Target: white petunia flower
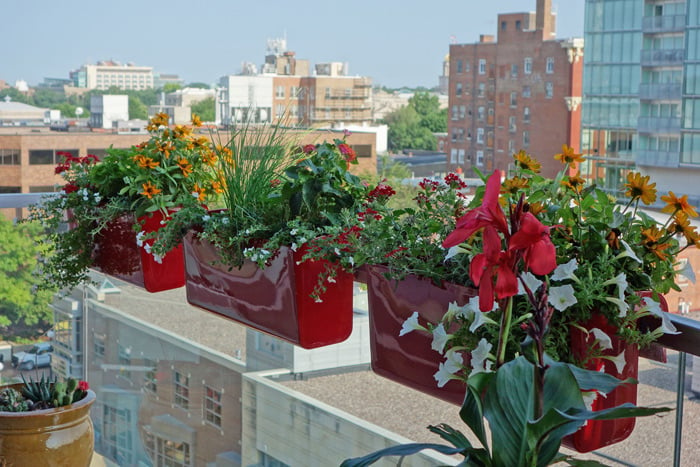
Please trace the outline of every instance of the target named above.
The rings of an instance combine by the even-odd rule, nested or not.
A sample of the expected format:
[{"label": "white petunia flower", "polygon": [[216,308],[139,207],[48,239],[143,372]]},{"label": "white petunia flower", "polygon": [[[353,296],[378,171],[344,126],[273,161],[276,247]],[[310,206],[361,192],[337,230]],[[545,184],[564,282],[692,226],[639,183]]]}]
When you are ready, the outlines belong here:
[{"label": "white petunia flower", "polygon": [[592,332],[601,349],[604,350],[608,349],[612,349],[612,342],[610,336],[600,329],[598,328],[594,328],[589,332]]},{"label": "white petunia flower", "polygon": [[663,311],[660,306],[659,302],[657,302],[650,297],[644,297],[643,300],[648,309],[651,314],[660,318],[662,323],[659,329],[661,329],[663,333],[668,334],[680,334],[680,333],[670,320],[669,314]]},{"label": "white petunia flower", "polygon": [[636,261],[641,264],[643,263],[641,259],[638,258],[638,257],[632,249],[624,240],[620,240],[620,242],[623,246],[624,247],[624,251],[617,256],[616,259],[619,259],[624,257],[628,257]]},{"label": "white petunia flower", "polygon": [[447,333],[442,322],[432,330],[433,338],[431,346],[432,349],[440,353],[444,353],[444,348],[447,343],[452,336],[453,335],[447,334]]},{"label": "white petunia flower", "polygon": [[290,247],[290,249],[294,252],[296,252],[298,247],[296,243],[292,243]]},{"label": "white petunia flower", "polygon": [[207,215],[203,215],[202,217],[202,221],[204,222],[208,222],[211,218],[211,216]]},{"label": "white petunia flower", "polygon": [[563,280],[570,279],[576,280],[577,279],[574,273],[578,266],[576,259],[575,258],[564,264],[558,265],[554,271],[550,279],[559,281]]},{"label": "white petunia flower", "polygon": [[146,243],[143,247],[146,252],[149,253],[151,252],[151,245],[147,244]]},{"label": "white petunia flower", "polygon": [[289,233],[291,234],[289,235],[295,236],[297,234],[298,230],[296,229],[292,229]]},{"label": "white petunia flower", "polygon": [[526,288],[530,290],[533,293],[535,293],[543,283],[540,279],[539,279],[533,274],[528,271],[520,275],[520,281],[518,281],[518,294],[522,295],[526,293]]},{"label": "white petunia flower", "polygon": [[414,330],[418,330],[427,331],[427,329],[419,324],[418,319],[418,312],[414,311],[412,315],[403,323],[402,328],[398,336],[402,336]]},{"label": "white petunia flower", "polygon": [[618,298],[612,297],[606,297],[606,301],[608,301],[618,306],[619,311],[618,316],[619,317],[625,317],[627,314],[628,309],[629,311],[629,306],[626,301],[623,300]]},{"label": "white petunia flower", "polygon": [[447,250],[447,253],[444,259],[446,261],[458,255],[459,254],[467,253],[469,251],[457,245],[452,247]]},{"label": "white petunia flower", "polygon": [[136,242],[138,247],[142,247],[144,244],[143,237],[144,239],[145,233],[144,231],[140,231],[136,236]]},{"label": "white petunia flower", "polygon": [[443,320],[450,320],[456,317],[463,317],[468,319],[469,315],[468,316],[469,305],[459,306],[455,301],[448,303],[448,308],[446,312],[443,316]]},{"label": "white petunia flower", "polygon": [[336,281],[334,277],[330,276],[328,276],[327,281],[330,283],[336,283]]},{"label": "white petunia flower", "polygon": [[446,358],[445,362],[445,369],[453,374],[459,372],[463,367],[463,358],[462,354],[451,349],[444,354]]},{"label": "white petunia flower", "polygon": [[692,265],[689,261],[685,261],[682,268],[679,272],[679,274],[685,277],[691,282],[694,284],[696,283],[696,278]]},{"label": "white petunia flower", "polygon": [[617,287],[618,293],[618,298],[623,301],[625,297],[625,292],[628,287],[628,281],[624,272],[617,275],[616,277],[605,282],[603,285],[613,285],[613,284]]},{"label": "white petunia flower", "polygon": [[488,358],[490,352],[493,346],[484,338],[482,338],[476,348],[471,353],[471,362],[470,362],[472,369],[469,376],[470,377],[476,374],[484,372],[491,372],[492,362]]},{"label": "white petunia flower", "polygon": [[616,367],[617,372],[621,375],[626,365],[625,350],[623,350],[618,356],[614,357],[604,357],[606,358],[614,363]]},{"label": "white petunia flower", "polygon": [[473,318],[471,324],[469,328],[470,332],[474,333],[478,328],[485,324],[497,324],[496,322],[487,316],[487,312],[481,312],[477,310],[473,312]]},{"label": "white petunia flower", "polygon": [[162,264],[163,260],[163,259],[160,255],[154,254],[153,255],[154,261],[159,264]]},{"label": "white petunia flower", "polygon": [[457,379],[457,377],[450,371],[445,363],[439,363],[439,370],[434,374],[434,378],[437,382],[437,386],[440,388],[444,387],[450,379]]},{"label": "white petunia flower", "polygon": [[548,301],[553,307],[559,311],[563,311],[569,307],[577,303],[577,299],[574,295],[574,289],[571,285],[567,284],[562,286],[551,287],[549,292]]},{"label": "white petunia flower", "polygon": [[[475,297],[471,297],[468,303],[469,307],[476,312],[476,311],[480,311],[480,301],[478,296],[473,296]],[[492,307],[489,311],[493,311],[497,309],[498,307],[498,303],[494,301],[492,305]]]}]

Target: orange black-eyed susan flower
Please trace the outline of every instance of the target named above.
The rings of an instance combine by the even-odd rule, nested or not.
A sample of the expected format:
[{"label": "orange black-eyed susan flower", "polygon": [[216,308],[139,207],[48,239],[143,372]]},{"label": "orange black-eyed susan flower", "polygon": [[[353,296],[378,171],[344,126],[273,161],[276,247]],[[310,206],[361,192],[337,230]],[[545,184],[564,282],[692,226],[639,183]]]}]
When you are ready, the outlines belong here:
[{"label": "orange black-eyed susan flower", "polygon": [[562,153],[557,154],[553,157],[558,160],[564,164],[568,164],[571,168],[575,168],[577,163],[584,161],[582,154],[575,154],[573,148],[565,144],[562,147]]},{"label": "orange black-eyed susan flower", "polygon": [[698,215],[693,206],[688,203],[688,196],[684,195],[679,198],[672,192],[674,191],[669,191],[669,194],[661,197],[661,200],[668,204],[660,210],[663,212],[671,213],[672,215],[679,211],[684,213],[691,217],[697,217]]},{"label": "orange black-eyed susan flower", "polygon": [[615,250],[620,250],[620,237],[621,233],[620,229],[614,228],[609,231],[609,232],[606,236],[606,240],[609,246]]},{"label": "orange black-eyed susan flower", "polygon": [[204,187],[200,187],[196,182],[193,188],[193,195],[197,195],[197,200],[201,202],[205,201],[206,197],[206,190]]},{"label": "orange black-eyed susan flower", "polygon": [[162,191],[149,181],[150,182],[142,183],[143,191],[140,193],[149,199],[151,199]]},{"label": "orange black-eyed susan flower", "polygon": [[183,157],[179,157],[177,161],[177,164],[180,168],[184,176],[184,177],[188,177],[192,171],[193,169],[192,165],[188,159]]},{"label": "orange black-eyed susan flower", "polygon": [[668,259],[669,254],[665,251],[671,247],[670,243],[661,242],[665,232],[654,226],[641,231],[643,238],[642,243],[647,250],[652,253],[660,259],[664,261]]},{"label": "orange black-eyed susan flower", "polygon": [[700,238],[695,226],[690,225],[690,221],[689,216],[685,213],[679,210],[673,217],[673,221],[669,226],[667,230],[670,234],[679,234],[684,236],[688,244],[696,244]]},{"label": "orange black-eyed susan flower", "polygon": [[649,183],[650,176],[643,176],[637,172],[634,173],[630,172],[627,176],[627,182],[624,186],[628,189],[624,194],[634,200],[639,199],[645,204],[649,205],[655,202],[657,196],[655,187],[657,183]]},{"label": "orange black-eyed susan flower", "polygon": [[539,162],[532,158],[524,150],[520,150],[518,153],[513,154],[513,157],[516,163],[516,165],[522,169],[531,171],[536,173],[540,173],[541,165]]},{"label": "orange black-eyed susan flower", "polygon": [[192,117],[192,125],[195,127],[201,127],[202,125],[201,119],[198,114],[193,114]]},{"label": "orange black-eyed susan flower", "polygon": [[527,188],[529,184],[529,180],[527,178],[516,176],[506,179],[503,183],[501,190],[501,193],[505,193],[516,194],[521,190]]},{"label": "orange black-eyed susan flower", "polygon": [[134,156],[133,155],[133,159],[137,164],[140,168],[149,169],[153,169],[159,166],[160,164],[159,162],[154,160],[150,157],[142,154],[138,154]]},{"label": "orange black-eyed susan flower", "polygon": [[580,172],[575,175],[567,177],[561,182],[562,185],[570,189],[579,195],[582,192],[585,184],[585,180],[581,177],[580,178]]}]

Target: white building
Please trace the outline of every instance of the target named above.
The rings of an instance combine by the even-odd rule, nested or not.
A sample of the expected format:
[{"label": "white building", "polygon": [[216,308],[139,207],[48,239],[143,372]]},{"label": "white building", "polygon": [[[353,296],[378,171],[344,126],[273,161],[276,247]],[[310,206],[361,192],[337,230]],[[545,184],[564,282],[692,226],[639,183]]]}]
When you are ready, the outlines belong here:
[{"label": "white building", "polygon": [[71,72],[70,75],[73,80],[75,86],[81,88],[105,90],[113,86],[117,87],[124,90],[137,90],[150,89],[154,88],[154,75],[152,67],[145,67],[137,66],[132,63],[123,64],[119,62],[111,61],[101,61],[94,65],[84,65],[78,70]]},{"label": "white building", "polygon": [[[268,123],[272,122],[273,90],[273,76],[260,76],[230,75],[221,78],[220,83],[221,88],[219,98],[219,104],[216,109],[216,120],[225,124],[249,121],[253,123]],[[249,115],[251,109],[254,115]]]},{"label": "white building", "polygon": [[113,128],[115,123],[119,121],[125,121],[129,120],[129,104],[127,95],[101,95],[91,97],[90,118],[90,126],[93,128],[100,128],[109,129]]}]

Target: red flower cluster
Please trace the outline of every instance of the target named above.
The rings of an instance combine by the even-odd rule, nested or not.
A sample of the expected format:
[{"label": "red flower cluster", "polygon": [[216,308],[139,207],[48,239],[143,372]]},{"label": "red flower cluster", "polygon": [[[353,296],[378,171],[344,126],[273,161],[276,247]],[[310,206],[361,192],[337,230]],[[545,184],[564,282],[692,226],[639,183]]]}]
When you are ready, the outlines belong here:
[{"label": "red flower cluster", "polygon": [[86,391],[89,389],[89,385],[87,381],[84,381],[82,380],[78,382],[78,389],[83,390],[81,391]]},{"label": "red flower cluster", "polygon": [[317,146],[312,144],[307,144],[302,147],[302,152],[305,154],[309,154],[313,152],[317,149]]},{"label": "red flower cluster", "polygon": [[[456,229],[442,242],[445,248],[453,247],[465,241],[478,231],[482,229],[483,252],[475,256],[470,265],[470,275],[475,285],[479,287],[480,309],[485,312],[491,309],[494,298],[503,299],[517,294],[518,289],[517,276],[520,259],[524,262],[525,269],[539,275],[548,274],[556,268],[556,252],[549,235],[550,227],[544,226],[532,213],[523,211],[522,205],[510,210],[510,225],[498,201],[501,184],[501,172],[496,169],[487,182],[482,205],[468,212],[457,221]],[[503,248],[501,234],[507,246]]]},{"label": "red flower cluster", "polygon": [[350,163],[354,162],[357,158],[357,156],[355,152],[349,145],[345,143],[338,144],[338,148],[341,153],[345,158],[348,163]]},{"label": "red flower cluster", "polygon": [[369,192],[367,197],[369,202],[378,201],[376,200],[383,201],[387,199],[396,194],[396,191],[389,185],[384,183],[386,179],[380,182],[376,187]]},{"label": "red flower cluster", "polygon": [[87,165],[93,163],[99,162],[97,156],[90,154],[84,157],[77,157],[67,152],[57,152],[56,154],[63,157],[64,161],[56,166],[55,170],[55,174],[60,174],[69,170],[70,170],[72,164],[74,163]]}]

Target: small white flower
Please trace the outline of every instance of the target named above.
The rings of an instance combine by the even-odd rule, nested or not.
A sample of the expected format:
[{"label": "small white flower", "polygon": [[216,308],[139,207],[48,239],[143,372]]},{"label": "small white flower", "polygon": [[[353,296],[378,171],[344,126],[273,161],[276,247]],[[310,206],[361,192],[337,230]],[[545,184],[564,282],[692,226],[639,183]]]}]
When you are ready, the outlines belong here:
[{"label": "small white flower", "polygon": [[469,307],[468,305],[460,306],[455,302],[450,302],[448,306],[447,312],[443,316],[442,320],[450,320],[456,317],[460,316],[468,319],[468,313]]},{"label": "small white flower", "polygon": [[353,265],[354,267],[354,259],[351,255],[349,258],[348,256],[348,261],[352,267]]},{"label": "small white flower", "polygon": [[412,315],[403,322],[402,328],[398,336],[402,336],[414,330],[418,330],[427,331],[427,329],[419,324],[418,319],[419,314],[415,310]]},{"label": "small white flower", "polygon": [[336,283],[336,281],[334,277],[330,276],[328,276],[327,281],[330,283]]},{"label": "small white flower", "polygon": [[445,363],[446,370],[453,374],[461,370],[463,366],[463,358],[462,354],[451,349],[445,353],[446,360]]},{"label": "small white flower", "polygon": [[143,247],[146,252],[149,253],[151,252],[151,245],[147,244],[146,243]]},{"label": "small white flower", "polygon": [[598,391],[592,390],[594,391],[583,391],[581,392],[585,406],[588,411],[592,411],[593,409],[593,404],[598,397]]},{"label": "small white flower", "polygon": [[618,291],[618,298],[623,301],[625,297],[625,292],[628,287],[628,281],[624,272],[617,275],[616,277],[605,282],[603,285],[613,285],[613,284],[617,287]]},{"label": "small white flower", "polygon": [[457,379],[454,374],[449,371],[445,363],[439,363],[439,370],[434,374],[434,378],[437,382],[437,386],[440,388],[444,387],[450,379]]},{"label": "small white flower", "polygon": [[307,242],[309,240],[305,237],[302,237],[298,239],[299,243],[303,244]]},{"label": "small white flower", "polygon": [[533,274],[529,272],[521,273],[520,280],[518,283],[518,294],[521,295],[526,293],[526,288],[535,293],[539,287],[544,283],[540,280]]},{"label": "small white flower", "polygon": [[621,317],[625,317],[629,308],[629,306],[626,301],[623,300],[618,298],[612,297],[606,297],[606,301],[613,303],[618,306],[619,311],[618,316]]},{"label": "small white flower", "polygon": [[289,233],[291,234],[289,235],[295,236],[297,234],[298,230],[296,229],[292,229]]},{"label": "small white flower", "polygon": [[163,257],[159,256],[161,255],[153,254],[154,261],[159,264],[162,264],[163,260]]},{"label": "small white flower", "polygon": [[490,352],[493,346],[484,338],[482,338],[476,348],[471,353],[471,364],[472,370],[470,373],[469,377],[482,372],[491,372],[492,362],[488,358]]},{"label": "small white flower", "polygon": [[225,218],[222,218],[221,222],[223,223],[221,224],[227,224],[229,223],[229,219],[227,217],[223,217]]},{"label": "small white flower", "polygon": [[265,249],[261,249],[259,253],[260,253],[261,256],[268,256],[270,255],[270,251]]},{"label": "small white flower", "polygon": [[572,286],[568,284],[561,286],[551,287],[549,292],[548,301],[553,307],[559,311],[563,311],[569,307],[577,303],[577,299],[574,295],[574,290]]},{"label": "small white flower", "polygon": [[101,200],[101,196],[99,194],[95,194],[95,201],[96,203],[100,203]]},{"label": "small white flower", "polygon": [[650,297],[644,297],[643,300],[648,309],[650,313],[660,318],[662,322],[660,328],[663,333],[668,334],[680,334],[680,333],[671,321],[669,315],[661,309],[659,302],[657,302]]},{"label": "small white flower", "polygon": [[564,264],[558,265],[554,271],[550,279],[559,281],[563,280],[570,279],[576,280],[575,272],[578,266],[576,259],[575,258]]},{"label": "small white flower", "polygon": [[145,232],[144,231],[140,231],[136,236],[136,242],[138,247],[142,247],[144,243],[143,238],[145,236]]},{"label": "small white flower", "polygon": [[202,221],[204,222],[208,222],[211,218],[211,216],[207,215],[203,215],[202,217]]},{"label": "small white flower", "polygon": [[296,243],[292,243],[290,247],[290,249],[294,252],[296,252],[298,247]]},{"label": "small white flower", "polygon": [[199,193],[197,192],[192,192],[191,194],[195,199],[199,199]]},{"label": "small white flower", "polygon": [[608,349],[612,349],[612,342],[610,337],[605,332],[598,328],[594,328],[589,331],[593,334],[601,349],[604,350]]},{"label": "small white flower", "polygon": [[459,254],[467,253],[469,251],[457,245],[452,247],[447,250],[447,253],[444,259],[446,261]]},{"label": "small white flower", "polygon": [[634,260],[641,264],[642,264],[642,260],[638,258],[634,251],[632,249],[624,240],[620,240],[620,242],[623,246],[624,247],[624,251],[617,256],[616,259],[617,259],[625,257],[629,257]]},{"label": "small white flower", "polygon": [[473,312],[473,319],[471,324],[469,328],[470,332],[474,333],[476,330],[484,324],[498,324],[494,320],[490,319],[487,315],[488,312],[482,312],[478,310]]},{"label": "small white flower", "polygon": [[606,358],[614,363],[616,367],[617,372],[621,375],[626,365],[625,350],[623,350],[618,356],[614,357],[604,357]]},{"label": "small white flower", "polygon": [[432,330],[433,338],[431,346],[432,349],[440,353],[444,353],[444,348],[447,343],[452,336],[453,335],[447,334],[447,333],[442,322]]},{"label": "small white flower", "polygon": [[334,252],[337,256],[341,256],[341,252],[340,252],[339,248],[335,247],[337,248],[334,248]]},{"label": "small white flower", "polygon": [[[480,301],[478,296],[471,297],[468,303],[470,308],[476,312],[480,311]],[[492,307],[489,311],[493,311],[497,309],[498,307],[498,303],[494,301],[492,305]]]},{"label": "small white flower", "polygon": [[316,298],[315,301],[315,303],[321,303],[323,302],[321,298]]},{"label": "small white flower", "polygon": [[678,273],[681,275],[685,277],[691,282],[694,284],[696,283],[696,277],[692,266],[690,262],[691,261],[685,261],[682,268]]}]

